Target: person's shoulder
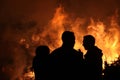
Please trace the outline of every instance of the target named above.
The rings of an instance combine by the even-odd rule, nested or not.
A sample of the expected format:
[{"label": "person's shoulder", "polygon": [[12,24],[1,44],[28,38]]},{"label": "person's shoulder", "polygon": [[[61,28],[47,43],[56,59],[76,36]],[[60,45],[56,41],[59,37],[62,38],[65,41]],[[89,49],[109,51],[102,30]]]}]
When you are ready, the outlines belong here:
[{"label": "person's shoulder", "polygon": [[95,45],[95,49],[97,53],[99,53],[100,56],[104,55],[103,54],[101,49],[96,46]]},{"label": "person's shoulder", "polygon": [[95,46],[94,45],[94,50],[99,51],[97,52],[102,52],[102,51],[99,47]]},{"label": "person's shoulder", "polygon": [[61,48],[57,48],[55,49],[50,53],[52,54],[57,52],[60,51]]},{"label": "person's shoulder", "polygon": [[81,51],[74,49],[73,50],[76,54],[81,53]]},{"label": "person's shoulder", "polygon": [[55,49],[49,54],[53,56],[54,56],[61,51],[61,47]]},{"label": "person's shoulder", "polygon": [[73,50],[75,54],[75,55],[79,55],[80,56],[84,54],[80,51],[75,49],[74,49]]},{"label": "person's shoulder", "polygon": [[77,54],[79,53],[77,50],[73,49],[73,52]]}]

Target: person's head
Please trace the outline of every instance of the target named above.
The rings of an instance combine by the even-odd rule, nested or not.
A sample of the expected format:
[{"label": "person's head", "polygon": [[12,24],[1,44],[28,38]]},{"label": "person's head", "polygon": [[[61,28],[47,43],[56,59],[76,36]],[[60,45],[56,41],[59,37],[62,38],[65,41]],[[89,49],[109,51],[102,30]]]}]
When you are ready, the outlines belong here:
[{"label": "person's head", "polygon": [[62,37],[63,45],[68,47],[73,48],[75,43],[75,37],[74,32],[70,31],[64,31],[62,35]]},{"label": "person's head", "polygon": [[50,52],[50,50],[48,46],[45,45],[41,45],[37,47],[35,51],[37,57],[38,56],[47,56]]},{"label": "person's head", "polygon": [[83,45],[86,50],[90,49],[91,47],[95,45],[95,38],[91,35],[85,35],[83,38]]}]

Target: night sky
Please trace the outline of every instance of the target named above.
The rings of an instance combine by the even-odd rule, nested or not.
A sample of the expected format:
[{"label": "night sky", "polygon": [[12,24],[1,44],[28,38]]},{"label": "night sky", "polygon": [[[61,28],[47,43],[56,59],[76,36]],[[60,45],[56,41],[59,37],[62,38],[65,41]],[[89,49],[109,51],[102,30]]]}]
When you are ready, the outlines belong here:
[{"label": "night sky", "polygon": [[[37,34],[39,32],[37,31],[42,32],[43,26],[47,25],[51,19],[52,19],[55,12],[55,10],[61,3],[64,8],[64,10],[72,16],[74,17],[89,18],[91,17],[95,19],[99,19],[104,21],[107,17],[111,16],[116,12],[114,11],[118,11],[118,15],[120,14],[120,0],[0,0],[0,79],[3,80],[14,80],[18,78],[22,73],[25,66],[30,64],[29,60],[32,59],[32,52],[34,51],[34,47],[37,46],[32,44],[35,44],[31,42],[31,38],[30,38],[33,33]],[[29,45],[33,45],[32,46],[30,49],[26,49],[25,45],[20,45],[18,44],[21,38],[26,38]],[[118,18],[118,20],[120,20],[119,17]]]}]

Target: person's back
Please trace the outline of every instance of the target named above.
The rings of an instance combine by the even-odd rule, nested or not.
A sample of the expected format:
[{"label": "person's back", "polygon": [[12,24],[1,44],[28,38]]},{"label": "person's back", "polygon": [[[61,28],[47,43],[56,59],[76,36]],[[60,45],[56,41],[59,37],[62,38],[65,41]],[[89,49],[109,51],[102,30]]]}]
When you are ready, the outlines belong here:
[{"label": "person's back", "polygon": [[86,55],[85,53],[85,57],[86,71],[87,75],[90,79],[95,80],[101,80],[102,78],[102,57],[103,53],[102,55],[102,50],[100,49],[96,46],[95,45],[95,38],[91,35],[86,35],[85,37],[84,35],[83,45],[87,51]]},{"label": "person's back", "polygon": [[48,69],[49,65],[49,55],[50,51],[48,47],[49,46],[43,46],[45,45],[42,46],[38,46],[36,49],[36,55],[33,59],[33,64],[32,65],[35,75],[35,80],[48,80],[48,79],[49,75],[48,77],[49,73],[49,67]]},{"label": "person's back", "polygon": [[63,42],[62,46],[54,50],[51,54],[53,61],[52,67],[53,67],[52,69],[54,73],[53,75],[54,79],[55,80],[55,79],[57,80],[61,80],[65,79],[67,80],[72,79],[76,80],[77,78],[78,80],[82,72],[81,70],[82,64],[81,66],[83,58],[82,57],[82,53],[77,51],[73,48],[75,43],[75,38],[74,33],[69,31],[65,31],[62,35],[62,40]]}]

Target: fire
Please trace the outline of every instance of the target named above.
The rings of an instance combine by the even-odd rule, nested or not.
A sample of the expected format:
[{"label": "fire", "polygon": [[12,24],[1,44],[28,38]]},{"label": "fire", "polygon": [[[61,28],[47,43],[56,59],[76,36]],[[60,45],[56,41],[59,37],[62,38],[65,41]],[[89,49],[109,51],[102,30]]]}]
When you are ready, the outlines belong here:
[{"label": "fire", "polygon": [[31,70],[31,67],[27,67],[27,68],[23,74],[25,74],[23,76],[23,80],[34,80],[35,79],[35,75],[33,70]]},{"label": "fire", "polygon": [[[98,21],[94,21],[91,17],[90,22],[91,23],[87,26],[84,26],[86,20],[81,18],[77,18],[74,20],[71,19],[67,14],[67,12],[66,14],[61,6],[60,7],[56,9],[56,12],[52,20],[51,21],[52,26],[51,27],[53,28],[49,28],[55,31],[57,31],[57,34],[52,35],[52,37],[56,35],[58,35],[58,38],[57,43],[61,44],[60,39],[60,37],[63,31],[66,30],[70,30],[74,32],[76,37],[76,43],[74,48],[77,49],[81,49],[85,54],[85,51],[82,45],[82,37],[86,34],[91,34],[95,36],[96,40],[96,45],[100,48],[102,49],[104,55],[103,56],[103,61],[107,61],[110,65],[112,62],[112,61],[116,60],[118,58],[119,54],[119,47],[120,49],[119,42],[119,26],[117,22],[117,17],[115,14],[110,20],[109,26],[108,24],[107,26],[104,22]],[[54,48],[56,48],[55,46]]]},{"label": "fire", "polygon": [[35,77],[34,72],[31,71],[26,73],[25,72],[24,77],[25,79],[23,80],[34,80]]},{"label": "fire", "polygon": [[110,65],[112,62],[112,61],[116,60],[119,55],[118,52],[119,54],[119,50],[118,50],[120,46],[119,45],[119,30],[117,26],[110,25],[112,26],[109,27],[104,25],[103,22],[97,22],[95,23],[92,19],[91,24],[92,25],[89,25],[87,29],[88,29],[88,34],[90,34],[94,35],[96,39],[96,43],[103,51],[104,57],[103,55],[103,60],[106,60]]},{"label": "fire", "polygon": [[[76,40],[75,47],[73,47],[77,50],[80,49],[85,55],[86,49],[85,51],[82,45],[83,36],[87,34],[91,34],[91,35],[95,36],[96,40],[96,44],[103,52],[103,62],[106,61],[110,64],[117,59],[120,53],[119,48],[120,48],[119,41],[120,35],[119,30],[119,26],[117,22],[117,18],[116,14],[112,17],[110,19],[110,23],[109,21],[106,25],[104,22],[100,21],[95,21],[95,20],[91,18],[90,20],[90,24],[87,26],[84,25],[87,23],[87,20],[83,18],[77,17],[79,18],[73,19],[71,18],[68,13],[65,12],[63,7],[61,6],[57,8],[55,13],[53,19],[52,18],[46,27],[45,25],[45,30],[42,31],[44,32],[37,34],[33,34],[32,39],[35,42],[40,43],[37,45],[42,44],[46,44],[50,46],[51,51],[60,46],[62,42],[61,41],[61,35],[64,30],[69,30],[74,32],[75,34]],[[21,39],[21,43],[25,42],[25,40],[23,39]],[[107,25],[108,24],[110,25]]]}]

